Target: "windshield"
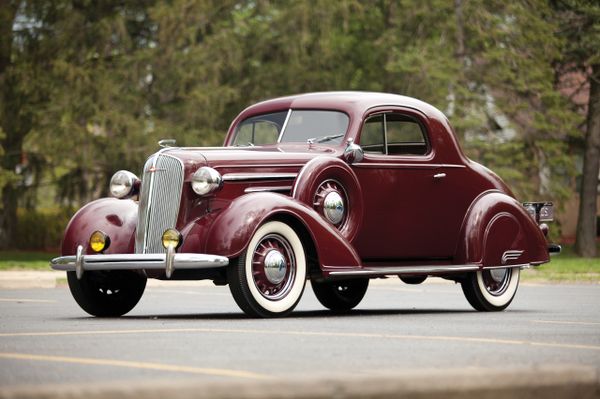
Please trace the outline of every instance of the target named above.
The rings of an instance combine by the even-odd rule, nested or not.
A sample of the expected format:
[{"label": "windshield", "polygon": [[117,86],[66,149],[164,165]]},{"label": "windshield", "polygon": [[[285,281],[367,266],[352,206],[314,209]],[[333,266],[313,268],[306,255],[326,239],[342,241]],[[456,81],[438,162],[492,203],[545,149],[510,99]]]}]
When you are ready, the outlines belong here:
[{"label": "windshield", "polygon": [[306,142],[338,144],[342,141],[349,123],[348,115],[338,111],[310,110],[289,110],[280,112],[261,115],[249,118],[241,122],[236,129],[236,134],[233,144],[237,146],[245,146],[271,144],[282,142]]}]

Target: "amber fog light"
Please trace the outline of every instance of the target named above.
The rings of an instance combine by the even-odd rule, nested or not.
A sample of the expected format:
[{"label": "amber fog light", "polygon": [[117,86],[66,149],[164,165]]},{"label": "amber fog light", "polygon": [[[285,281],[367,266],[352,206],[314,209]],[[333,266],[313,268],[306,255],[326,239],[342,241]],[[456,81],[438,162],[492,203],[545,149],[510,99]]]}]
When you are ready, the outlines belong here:
[{"label": "amber fog light", "polygon": [[165,249],[171,248],[175,249],[179,248],[183,241],[181,233],[174,229],[167,229],[162,236],[162,244]]},{"label": "amber fog light", "polygon": [[101,231],[94,231],[90,237],[89,243],[90,247],[93,251],[98,253],[104,251],[109,247],[110,243],[110,238],[106,234]]}]

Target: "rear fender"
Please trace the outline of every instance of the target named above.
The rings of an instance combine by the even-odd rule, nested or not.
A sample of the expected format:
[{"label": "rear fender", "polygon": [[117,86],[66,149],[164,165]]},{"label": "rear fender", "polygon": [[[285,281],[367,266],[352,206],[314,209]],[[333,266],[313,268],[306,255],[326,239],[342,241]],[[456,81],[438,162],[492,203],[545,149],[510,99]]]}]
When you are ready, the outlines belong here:
[{"label": "rear fender", "polygon": [[353,248],[337,229],[328,223],[314,210],[284,195],[273,193],[253,193],[236,198],[231,204],[216,217],[210,229],[206,243],[206,252],[234,258],[240,255],[246,248],[258,227],[268,220],[292,218],[301,224],[309,234],[318,256],[321,268],[334,267],[359,267],[360,259]]},{"label": "rear fender", "polygon": [[488,191],[479,196],[472,204],[463,223],[460,240],[455,259],[457,263],[462,264],[474,263],[486,267],[509,265],[538,264],[549,262],[549,257],[546,240],[540,228],[524,209],[520,203],[513,198],[498,191]]},{"label": "rear fender", "polygon": [[99,230],[109,236],[111,242],[109,248],[103,253],[134,253],[135,232],[137,221],[138,207],[137,203],[129,199],[103,198],[89,203],[80,209],[71,219],[65,231],[61,248],[62,256],[75,254],[78,246],[82,245],[85,253],[94,253],[89,247],[89,238],[92,232]]}]

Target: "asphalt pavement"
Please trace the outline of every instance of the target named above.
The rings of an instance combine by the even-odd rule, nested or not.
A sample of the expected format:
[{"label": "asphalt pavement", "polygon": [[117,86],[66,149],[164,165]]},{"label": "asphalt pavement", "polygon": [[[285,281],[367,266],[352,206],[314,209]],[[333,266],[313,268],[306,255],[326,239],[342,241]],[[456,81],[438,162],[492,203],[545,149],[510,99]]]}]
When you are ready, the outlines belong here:
[{"label": "asphalt pavement", "polygon": [[207,282],[175,283],[152,282],[135,309],[122,318],[101,319],[88,316],[75,304],[66,286],[46,289],[0,289],[0,385],[2,389],[38,386],[67,386],[71,384],[130,384],[186,382],[228,382],[331,378],[349,379],[405,375],[421,370],[442,372],[533,369],[547,367],[582,367],[593,370],[600,370],[600,285],[544,285],[522,284],[512,305],[505,312],[483,313],[472,310],[457,285],[439,280],[411,287],[396,279],[373,281],[365,298],[355,311],[343,316],[333,316],[320,305],[307,284],[304,296],[295,312],[287,318],[262,320],[246,318],[234,303],[227,287],[216,287]]}]

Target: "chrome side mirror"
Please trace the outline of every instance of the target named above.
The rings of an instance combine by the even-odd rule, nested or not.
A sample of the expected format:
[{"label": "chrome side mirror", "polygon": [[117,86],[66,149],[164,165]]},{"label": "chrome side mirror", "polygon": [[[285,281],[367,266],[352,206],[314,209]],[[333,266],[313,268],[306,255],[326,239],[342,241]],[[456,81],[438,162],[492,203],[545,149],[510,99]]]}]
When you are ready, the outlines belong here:
[{"label": "chrome side mirror", "polygon": [[352,164],[357,163],[362,161],[364,157],[364,152],[362,148],[358,145],[354,143],[352,138],[347,140],[347,145],[345,149],[343,154],[343,158],[348,164]]},{"label": "chrome side mirror", "polygon": [[174,139],[163,139],[159,141],[158,142],[158,143],[161,148],[172,147],[176,145],[176,140]]}]

